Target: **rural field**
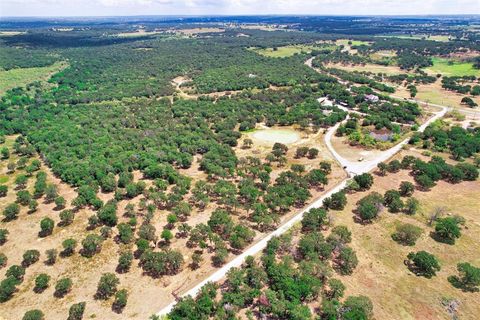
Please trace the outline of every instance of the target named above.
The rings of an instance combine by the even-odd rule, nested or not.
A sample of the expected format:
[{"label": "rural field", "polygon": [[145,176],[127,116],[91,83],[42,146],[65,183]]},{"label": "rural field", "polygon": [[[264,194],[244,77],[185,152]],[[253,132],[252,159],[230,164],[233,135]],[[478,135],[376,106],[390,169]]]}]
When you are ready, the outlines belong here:
[{"label": "rural field", "polygon": [[[283,320],[476,319],[480,311],[480,182],[480,41],[478,16],[364,16],[318,15],[307,10],[318,5],[293,2],[305,15],[259,15],[245,15],[247,4],[234,15],[224,15],[222,10],[240,5],[232,2],[179,1],[182,15],[170,15],[171,1],[81,2],[71,3],[61,0],[48,17],[37,17],[53,4],[39,1],[33,5],[8,3],[7,12],[18,6],[21,10],[0,21],[0,320],[112,319],[155,320],[260,319]],[[269,10],[287,3],[262,3]],[[68,18],[50,16],[69,9]],[[209,12],[196,14],[200,6]],[[354,4],[340,8],[348,12]]]},{"label": "rural field", "polygon": [[[414,182],[407,170],[392,174],[388,174],[384,177],[375,177],[374,185],[371,190],[348,197],[348,204],[343,212],[335,214],[335,224],[348,226],[352,233],[352,246],[356,251],[359,259],[358,272],[340,279],[347,284],[347,293],[367,295],[372,298],[376,315],[379,319],[390,318],[392,314],[397,314],[403,319],[451,319],[452,315],[447,312],[448,302],[458,301],[458,318],[474,319],[478,311],[475,294],[458,292],[446,279],[455,272],[458,261],[467,261],[473,264],[480,263],[477,247],[480,243],[477,235],[479,231],[477,200],[480,196],[480,185],[476,182],[464,182],[454,185],[442,182],[427,192],[415,191],[414,196],[421,202],[418,214],[412,217],[401,213],[392,214],[384,210],[377,221],[365,226],[354,222],[352,212],[357,201],[370,192],[378,192],[382,194],[391,189],[397,189],[402,181]],[[432,239],[430,235],[433,229],[428,223],[430,216],[439,209],[447,215],[461,215],[466,220],[461,237],[455,245],[442,244]],[[441,271],[431,280],[414,275],[405,265],[404,261],[409,252],[425,250],[436,255],[441,263]],[[414,224],[424,230],[414,246],[402,246],[391,239],[396,226],[405,223]],[[421,156],[418,151],[400,153],[398,157],[400,160],[405,154]],[[382,289],[388,286],[388,290]]]}]

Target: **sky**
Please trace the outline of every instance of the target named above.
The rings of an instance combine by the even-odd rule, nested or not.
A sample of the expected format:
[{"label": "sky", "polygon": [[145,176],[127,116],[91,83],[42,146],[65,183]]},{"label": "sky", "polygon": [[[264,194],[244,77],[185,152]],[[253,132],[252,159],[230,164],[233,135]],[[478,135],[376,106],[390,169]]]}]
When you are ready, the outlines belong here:
[{"label": "sky", "polygon": [[417,15],[440,14],[480,14],[480,0],[0,0],[0,17],[11,16],[118,16],[141,15],[249,15],[282,14],[335,15]]}]

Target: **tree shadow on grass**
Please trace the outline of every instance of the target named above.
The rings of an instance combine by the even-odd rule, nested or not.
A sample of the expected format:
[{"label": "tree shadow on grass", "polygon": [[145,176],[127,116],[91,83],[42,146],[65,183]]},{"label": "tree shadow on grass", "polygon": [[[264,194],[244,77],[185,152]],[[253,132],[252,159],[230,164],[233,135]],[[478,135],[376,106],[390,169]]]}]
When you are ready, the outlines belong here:
[{"label": "tree shadow on grass", "polygon": [[449,245],[454,245],[456,240],[447,238],[442,237],[437,233],[433,231],[431,232],[430,233],[430,237],[436,241],[440,243],[448,244]]}]

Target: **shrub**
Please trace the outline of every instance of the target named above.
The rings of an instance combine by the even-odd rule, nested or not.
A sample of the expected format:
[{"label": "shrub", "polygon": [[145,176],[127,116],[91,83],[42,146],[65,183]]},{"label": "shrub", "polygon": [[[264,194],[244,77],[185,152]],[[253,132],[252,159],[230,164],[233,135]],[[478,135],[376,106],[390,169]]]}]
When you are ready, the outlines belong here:
[{"label": "shrub", "polygon": [[4,268],[6,265],[8,260],[7,256],[3,253],[0,253],[0,269]]},{"label": "shrub", "polygon": [[326,297],[329,299],[338,299],[343,297],[346,288],[345,286],[340,280],[332,278],[328,280],[328,286],[329,290],[326,293]]},{"label": "shrub", "polygon": [[392,160],[392,161],[388,163],[387,171],[388,169],[388,171],[393,173],[398,172],[401,168],[402,167],[400,161],[396,160]]},{"label": "shrub", "polygon": [[415,176],[415,180],[420,186],[423,190],[428,190],[435,186],[436,184],[432,178],[425,174],[420,174],[422,175]]},{"label": "shrub", "polygon": [[38,202],[34,199],[30,200],[30,201],[28,205],[29,209],[29,213],[32,213],[36,211],[38,207]]},{"label": "shrub", "polygon": [[13,295],[13,294],[16,290],[16,286],[19,282],[18,280],[11,276],[6,278],[0,282],[0,302],[4,302],[9,300]]},{"label": "shrub", "polygon": [[75,216],[74,212],[71,210],[63,210],[60,214],[60,225],[62,226],[66,226],[70,225],[73,221]]},{"label": "shrub", "polygon": [[69,310],[69,315],[67,319],[68,320],[82,320],[86,304],[86,302],[81,302],[72,305]]},{"label": "shrub", "polygon": [[61,254],[63,256],[70,256],[75,252],[76,244],[77,246],[77,241],[71,238],[64,240],[62,243],[63,250]]},{"label": "shrub", "polygon": [[161,234],[161,238],[167,243],[170,243],[170,241],[173,237],[173,236],[172,232],[168,229],[164,229]]},{"label": "shrub", "polygon": [[117,225],[119,236],[118,234],[118,238],[122,243],[126,244],[130,243],[133,239],[134,236],[133,231],[131,226],[125,223],[121,223]]},{"label": "shrub", "polygon": [[112,296],[117,291],[117,287],[119,283],[119,280],[114,273],[104,273],[100,279],[97,287],[97,291],[95,297],[96,299],[100,299],[105,300]]},{"label": "shrub", "polygon": [[28,181],[28,177],[26,175],[20,174],[15,179],[15,184],[16,184],[18,189],[23,189],[25,188]]},{"label": "shrub", "polygon": [[406,197],[411,197],[414,192],[414,185],[410,182],[406,181],[402,181],[399,188],[399,192],[401,196]]},{"label": "shrub", "polygon": [[42,273],[43,274],[39,274],[35,279],[35,283],[34,292],[39,293],[43,292],[44,290],[48,288],[50,279],[50,276],[46,274]]},{"label": "shrub", "polygon": [[4,218],[5,216],[5,221],[11,221],[16,219],[17,218],[20,211],[20,208],[18,204],[14,203],[13,203],[6,206],[3,212]]},{"label": "shrub", "polygon": [[373,192],[359,200],[357,209],[360,219],[365,222],[369,222],[376,218],[380,212],[382,208],[383,198],[378,192]]},{"label": "shrub", "polygon": [[112,308],[118,313],[121,313],[125,306],[126,306],[128,297],[128,293],[126,289],[122,289],[117,292],[116,291],[115,298]]},{"label": "shrub", "polygon": [[117,213],[117,206],[116,201],[111,201],[107,203],[98,211],[97,215],[101,223],[102,223],[108,226],[112,227],[116,225],[118,220]]},{"label": "shrub", "polygon": [[23,255],[23,257],[22,266],[26,268],[35,263],[39,260],[40,254],[41,253],[37,250],[27,250]]},{"label": "shrub", "polygon": [[326,208],[336,210],[343,210],[347,204],[347,200],[346,196],[344,192],[340,191],[341,192],[333,193],[331,197],[324,199],[323,204]]},{"label": "shrub", "polygon": [[7,195],[8,191],[8,186],[4,185],[0,185],[0,197],[5,197]]},{"label": "shrub", "polygon": [[153,252],[147,249],[142,255],[140,259],[140,265],[145,273],[153,277],[158,277],[162,275],[170,275],[177,274],[180,270],[184,262],[183,255],[177,251],[169,250],[162,252]]},{"label": "shrub", "polygon": [[32,199],[32,197],[28,190],[21,190],[17,192],[17,195],[16,202],[23,206],[27,206],[30,202]]},{"label": "shrub", "polygon": [[439,272],[441,268],[437,259],[435,256],[425,251],[420,251],[416,253],[410,252],[407,257],[409,261],[409,267],[415,274],[423,276],[430,278],[435,275],[438,270]]},{"label": "shrub", "polygon": [[51,265],[55,264],[57,257],[58,253],[56,249],[49,249],[45,251],[46,257],[47,255],[46,264]]},{"label": "shrub", "polygon": [[81,254],[86,257],[91,257],[100,251],[103,240],[103,238],[98,235],[94,234],[89,234],[82,242],[82,247]]},{"label": "shrub", "polygon": [[368,297],[364,296],[349,296],[345,301],[343,306],[342,311],[341,319],[350,320],[359,319],[357,320],[364,319],[371,319],[373,310],[373,305],[371,301]]},{"label": "shrub", "polygon": [[7,229],[0,229],[0,245],[3,245],[7,240],[9,232]]},{"label": "shrub", "polygon": [[16,265],[12,265],[6,272],[6,277],[12,277],[17,280],[18,283],[22,282],[25,274],[25,270],[22,266]]},{"label": "shrub", "polygon": [[51,235],[53,231],[55,222],[50,218],[46,217],[40,221],[40,229],[39,236],[41,237],[45,237]]},{"label": "shrub", "polygon": [[411,246],[415,245],[416,242],[421,235],[423,231],[421,228],[414,225],[412,224],[407,223],[403,224],[397,225],[395,233],[392,234],[392,239],[401,244]]},{"label": "shrub", "polygon": [[332,170],[331,163],[327,161],[323,161],[321,162],[320,163],[320,170],[322,170],[326,175],[330,174]]},{"label": "shrub", "polygon": [[111,227],[107,226],[102,226],[104,227],[100,228],[100,235],[103,240],[105,240],[111,237],[113,232]]},{"label": "shrub", "polygon": [[358,264],[358,259],[353,249],[352,249],[348,247],[343,247],[340,251],[337,258],[336,257],[335,262],[336,270],[338,270],[340,274],[344,275],[348,275],[352,273],[355,268]]},{"label": "shrub", "polygon": [[53,184],[47,184],[45,190],[45,200],[50,203],[51,202],[55,200],[58,196],[57,189],[55,185]]},{"label": "shrub", "polygon": [[35,309],[26,312],[23,317],[22,320],[44,320],[44,315],[42,311],[37,309]]},{"label": "shrub", "polygon": [[304,214],[304,216],[302,220],[302,229],[304,232],[317,231],[321,230],[322,228],[328,224],[328,219],[326,210],[322,208],[312,208]]},{"label": "shrub", "polygon": [[371,174],[367,173],[363,173],[363,174],[355,176],[354,179],[356,183],[357,181],[359,188],[360,186],[360,190],[366,190],[370,189],[373,184],[373,177]]},{"label": "shrub", "polygon": [[471,181],[475,181],[479,176],[479,172],[477,168],[473,165],[469,163],[460,163],[455,166],[462,171],[464,175],[464,180]]},{"label": "shrub", "polygon": [[125,251],[127,252],[122,252],[120,255],[118,262],[117,270],[122,273],[124,272],[128,272],[131,266],[133,259],[133,254],[129,251]]},{"label": "shrub", "polygon": [[56,206],[56,208],[61,209],[63,209],[64,208],[66,204],[66,200],[63,197],[59,196],[57,197],[56,197],[54,201]]},{"label": "shrub", "polygon": [[218,267],[223,265],[226,261],[228,256],[228,250],[224,247],[219,247],[215,249],[215,253],[213,257],[212,258],[213,264]]},{"label": "shrub", "polygon": [[387,190],[384,196],[384,205],[386,205],[389,209],[389,211],[395,213],[400,211],[404,206],[403,202],[400,197],[400,193],[398,191],[394,190]]},{"label": "shrub", "polygon": [[318,154],[319,154],[319,150],[315,148],[310,148],[308,151],[308,157],[309,159],[313,159],[317,158]]},{"label": "shrub", "polygon": [[242,225],[239,225],[235,226],[231,235],[229,239],[231,247],[235,249],[241,249],[245,248],[248,244],[252,242],[255,235],[255,232],[246,226]]},{"label": "shrub", "polygon": [[464,291],[469,292],[476,292],[480,291],[480,268],[474,266],[469,263],[457,263],[457,269],[460,275],[458,276],[450,276],[448,279],[451,284],[456,287],[460,288]]},{"label": "shrub", "polygon": [[408,198],[404,206],[404,212],[409,215],[415,215],[418,210],[420,205],[418,200],[417,199],[412,197],[413,198]]},{"label": "shrub", "polygon": [[339,226],[335,226],[332,230],[330,234],[327,238],[327,242],[332,243],[335,247],[338,243],[339,244],[343,245],[351,242],[352,238],[351,237],[351,233],[346,226],[340,225]]},{"label": "shrub", "polygon": [[437,219],[435,227],[435,238],[440,241],[445,243],[454,244],[456,239],[461,236],[460,228],[458,224],[458,220],[453,217],[448,217],[442,218]]},{"label": "shrub", "polygon": [[70,278],[63,278],[59,280],[58,281],[55,287],[55,294],[54,292],[55,297],[60,298],[64,297],[67,294],[71,291],[72,286],[72,282]]}]

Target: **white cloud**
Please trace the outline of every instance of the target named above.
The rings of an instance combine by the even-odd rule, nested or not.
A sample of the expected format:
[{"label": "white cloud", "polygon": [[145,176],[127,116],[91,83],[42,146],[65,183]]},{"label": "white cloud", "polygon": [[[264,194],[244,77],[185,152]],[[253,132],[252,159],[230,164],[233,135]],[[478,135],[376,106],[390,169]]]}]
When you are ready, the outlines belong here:
[{"label": "white cloud", "polygon": [[325,15],[329,14],[342,15],[353,15],[360,14],[364,15],[387,14],[480,14],[480,0],[0,0],[0,16],[53,15],[126,15],[149,14],[175,15],[202,14],[298,14]]}]

